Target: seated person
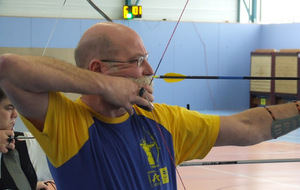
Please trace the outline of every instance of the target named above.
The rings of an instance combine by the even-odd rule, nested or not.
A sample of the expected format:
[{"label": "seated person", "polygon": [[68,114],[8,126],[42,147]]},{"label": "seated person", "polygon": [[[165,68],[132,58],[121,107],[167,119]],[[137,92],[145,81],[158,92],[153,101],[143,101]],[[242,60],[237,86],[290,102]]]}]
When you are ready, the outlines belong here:
[{"label": "seated person", "polygon": [[15,183],[16,179],[13,178],[11,174],[4,161],[4,156],[10,151],[16,149],[19,155],[22,170],[24,173],[30,185],[32,190],[48,190],[55,189],[53,180],[48,167],[45,154],[35,139],[21,140],[16,140],[10,137],[26,136],[24,137],[33,136],[28,132],[17,132],[13,130],[16,120],[18,113],[15,108],[11,103],[2,90],[0,88],[0,150],[1,158],[0,189],[19,189]]}]

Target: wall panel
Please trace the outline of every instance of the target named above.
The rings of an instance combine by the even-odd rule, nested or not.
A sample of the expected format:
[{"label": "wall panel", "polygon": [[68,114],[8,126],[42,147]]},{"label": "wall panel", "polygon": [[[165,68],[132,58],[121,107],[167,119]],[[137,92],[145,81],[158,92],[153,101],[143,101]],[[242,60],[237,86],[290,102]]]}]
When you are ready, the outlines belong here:
[{"label": "wall panel", "polygon": [[[260,25],[251,24],[204,23],[181,22],[178,27],[162,62],[157,74],[162,75],[169,72],[175,72],[187,75],[246,75],[250,73],[250,52],[259,48]],[[155,102],[184,106],[189,103],[192,109],[200,110],[207,109],[245,109],[249,107],[249,84],[244,81],[204,80],[185,80],[181,82],[172,84],[167,83],[160,79],[156,79],[154,88]],[[0,17],[0,26],[6,27],[6,31],[11,31],[22,27],[28,37],[25,41],[14,40],[23,35],[20,29],[18,33],[12,32],[6,32],[6,36],[1,36],[0,47],[14,47],[39,48],[43,49],[49,37],[50,31],[56,19],[44,18],[26,18],[25,21],[32,24],[27,25],[19,24],[23,18]],[[165,48],[176,23],[168,21],[129,21],[119,20],[115,22],[124,24],[136,30],[142,37],[146,47],[150,55],[149,60],[152,67],[156,68]],[[74,49],[80,37],[84,31],[99,20],[87,19],[60,19],[54,32],[47,51],[51,49]],[[8,21],[14,20],[13,24]],[[58,53],[53,56],[59,56]]]}]

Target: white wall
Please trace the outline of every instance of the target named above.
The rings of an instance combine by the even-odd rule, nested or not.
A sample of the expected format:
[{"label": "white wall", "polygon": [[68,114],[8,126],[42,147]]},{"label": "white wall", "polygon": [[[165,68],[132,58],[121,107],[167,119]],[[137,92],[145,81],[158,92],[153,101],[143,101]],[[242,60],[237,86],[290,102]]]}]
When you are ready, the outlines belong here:
[{"label": "white wall", "polygon": [[[49,17],[54,18],[58,17],[67,18],[80,18],[103,19],[101,15],[92,8],[86,0],[67,0],[65,5],[63,6],[64,0],[0,0],[0,16],[34,17]],[[209,22],[223,22],[227,21],[232,22],[237,22],[238,0],[190,0],[185,11],[181,21]],[[143,11],[142,20],[159,20],[166,19],[169,21],[177,21],[187,0],[140,0],[138,5],[143,6]],[[93,2],[109,16],[113,20],[122,18],[123,5],[125,5],[125,0],[93,0]],[[136,0],[132,0],[131,3],[135,5]]]}]

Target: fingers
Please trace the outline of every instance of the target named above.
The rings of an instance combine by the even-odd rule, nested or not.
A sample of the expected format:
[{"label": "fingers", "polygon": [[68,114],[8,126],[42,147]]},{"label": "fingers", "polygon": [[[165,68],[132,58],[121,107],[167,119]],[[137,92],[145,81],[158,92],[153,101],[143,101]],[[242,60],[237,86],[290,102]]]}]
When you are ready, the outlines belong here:
[{"label": "fingers", "polygon": [[5,147],[8,149],[14,149],[15,147],[15,140],[11,141],[13,142],[7,143],[9,144]]},{"label": "fingers", "polygon": [[1,145],[0,148],[0,152],[3,153],[7,153],[8,152],[8,148],[7,150],[6,146]]},{"label": "fingers", "polygon": [[145,98],[147,100],[147,104],[148,105],[144,106],[137,104],[139,107],[147,111],[152,111],[154,107],[150,100],[149,100],[148,96],[151,96],[151,100],[153,101],[153,97],[152,94],[149,94],[144,87],[141,87],[138,94],[140,95],[138,96]]},{"label": "fingers", "polygon": [[5,147],[8,149],[14,149],[15,147],[15,141],[14,136],[9,136],[7,140],[8,145]]},{"label": "fingers", "polygon": [[0,152],[3,153],[7,153],[10,148],[11,150],[15,148],[15,143],[14,145],[15,141],[16,140],[14,140],[10,142],[6,141],[6,143],[1,144],[0,147]]},{"label": "fingers", "polygon": [[43,181],[38,181],[40,182],[37,182],[36,190],[50,190],[50,189],[47,184]]},{"label": "fingers", "polygon": [[153,88],[154,87],[147,85],[142,86],[145,88],[148,93],[153,94]]},{"label": "fingers", "polygon": [[[106,101],[118,108],[118,107],[122,107],[131,115],[133,115],[134,111],[132,106],[136,104],[139,105],[143,106],[147,108],[147,110],[152,110],[153,106],[151,102],[153,102],[154,98],[152,94],[153,92],[153,88],[148,85],[142,85],[130,79],[127,79],[123,77],[114,77],[108,76],[107,80],[112,80],[112,82],[108,82],[107,84],[114,84],[112,85],[108,85],[104,87],[105,91],[106,92],[100,95],[106,100],[104,101]],[[142,91],[141,87],[143,87]]]},{"label": "fingers", "polygon": [[128,106],[124,106],[124,109],[131,115],[135,114],[134,113],[133,109],[131,104]]},{"label": "fingers", "polygon": [[142,97],[146,98],[148,101],[153,102],[154,100],[154,96],[152,95],[153,93],[153,88],[149,86],[147,86],[145,87],[146,91]]},{"label": "fingers", "polygon": [[15,147],[15,140],[12,138],[9,137],[14,136],[14,134],[13,130],[0,130],[0,152],[5,153],[9,152],[8,151],[8,149],[14,149]]}]

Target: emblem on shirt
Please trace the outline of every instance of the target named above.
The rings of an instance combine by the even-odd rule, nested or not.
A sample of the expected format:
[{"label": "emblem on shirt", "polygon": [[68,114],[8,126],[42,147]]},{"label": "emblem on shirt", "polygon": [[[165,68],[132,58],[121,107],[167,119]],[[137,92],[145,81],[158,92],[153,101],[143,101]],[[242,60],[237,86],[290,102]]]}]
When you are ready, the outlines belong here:
[{"label": "emblem on shirt", "polygon": [[166,183],[169,183],[169,177],[167,167],[160,167],[159,158],[160,154],[160,149],[157,142],[154,137],[156,136],[150,134],[150,132],[144,129],[145,133],[144,137],[140,140],[140,146],[143,150],[144,151],[147,158],[147,161],[151,169],[152,170],[148,171],[148,175],[149,181],[152,187],[159,186]]},{"label": "emblem on shirt", "polygon": [[147,140],[145,139],[141,139],[140,144],[140,145],[144,151],[147,157],[149,165],[151,168],[155,168],[159,166],[159,148],[156,141],[147,142]]}]

